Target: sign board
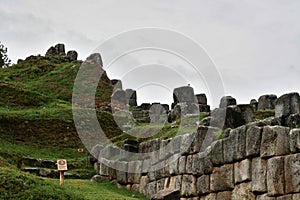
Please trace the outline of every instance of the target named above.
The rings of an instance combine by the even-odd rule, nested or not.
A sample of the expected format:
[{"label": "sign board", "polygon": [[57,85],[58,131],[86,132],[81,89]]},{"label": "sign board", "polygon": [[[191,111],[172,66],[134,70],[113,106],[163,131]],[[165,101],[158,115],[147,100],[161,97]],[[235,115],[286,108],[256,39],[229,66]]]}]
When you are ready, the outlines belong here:
[{"label": "sign board", "polygon": [[65,160],[57,160],[57,169],[60,171],[66,171],[67,169],[67,161]]},{"label": "sign board", "polygon": [[78,153],[80,153],[84,152],[84,149],[82,148],[78,148]]}]

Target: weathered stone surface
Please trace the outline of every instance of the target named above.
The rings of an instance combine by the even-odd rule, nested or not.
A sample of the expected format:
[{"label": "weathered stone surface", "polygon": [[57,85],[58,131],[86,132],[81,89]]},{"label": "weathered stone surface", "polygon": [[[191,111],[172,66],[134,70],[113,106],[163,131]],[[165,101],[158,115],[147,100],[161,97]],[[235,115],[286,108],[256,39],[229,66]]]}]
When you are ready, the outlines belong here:
[{"label": "weathered stone surface", "polygon": [[211,161],[213,165],[214,166],[218,166],[224,164],[223,151],[223,140],[218,140],[216,141],[211,144]]},{"label": "weathered stone surface", "polygon": [[300,152],[300,129],[292,129],[289,134],[290,152],[291,151],[293,153]]},{"label": "weathered stone surface", "polygon": [[100,165],[99,175],[108,176],[109,174],[108,169],[110,168],[106,165],[105,165],[103,161],[104,161],[104,159],[103,157],[100,161],[99,159]]},{"label": "weathered stone surface", "polygon": [[180,151],[182,155],[187,155],[190,151],[191,145],[195,137],[195,134],[185,134],[181,136],[181,142]]},{"label": "weathered stone surface", "polygon": [[117,179],[118,183],[122,184],[124,185],[128,183],[127,174],[128,167],[128,163],[123,161],[118,161],[117,164]]},{"label": "weathered stone surface", "polygon": [[197,102],[198,104],[207,105],[207,98],[205,94],[203,93],[199,94],[196,95]]},{"label": "weathered stone surface", "polygon": [[173,92],[173,99],[175,104],[183,102],[194,103],[195,101],[194,91],[192,87],[188,86],[182,86],[184,87],[175,88]]},{"label": "weathered stone surface", "polygon": [[194,155],[189,155],[187,156],[186,165],[186,173],[189,174],[193,174],[194,170],[195,171],[194,167],[195,157]]},{"label": "weathered stone surface", "polygon": [[[169,174],[172,175],[178,175],[179,173],[178,165],[179,157],[176,159],[168,159],[169,163],[168,161],[169,165],[168,163],[169,167]],[[175,155],[176,158],[178,155]]]},{"label": "weathered stone surface", "polygon": [[300,154],[295,154],[285,157],[285,164],[284,168],[285,174],[285,192],[288,193],[300,193]]},{"label": "weathered stone surface", "polygon": [[200,198],[200,200],[218,200],[217,197],[217,193],[210,193],[210,194]]},{"label": "weathered stone surface", "polygon": [[164,190],[160,191],[151,198],[151,200],[171,200],[180,199],[180,191],[178,190]]},{"label": "weathered stone surface", "polygon": [[244,199],[251,200],[255,200],[255,196],[251,191],[251,183],[249,182],[245,183],[242,183],[238,185],[236,185],[232,193],[232,200],[239,200]]},{"label": "weathered stone surface", "polygon": [[211,147],[208,147],[203,153],[203,157],[204,155],[203,159],[200,159],[200,162],[203,167],[203,170],[204,174],[211,174],[213,170],[213,165],[211,159]]},{"label": "weathered stone surface", "polygon": [[240,162],[234,164],[234,178],[235,184],[251,180],[251,160],[247,159]]},{"label": "weathered stone surface", "polygon": [[223,140],[223,144],[224,162],[226,163],[230,163],[234,161],[238,161],[243,159],[246,158],[246,126],[243,126],[236,129],[232,129],[229,136]]},{"label": "weathered stone surface", "polygon": [[139,192],[145,195],[147,194],[147,189],[146,187],[150,181],[148,176],[142,176],[140,180],[139,188]]},{"label": "weathered stone surface", "polygon": [[259,157],[257,158],[252,159],[252,174],[251,178],[252,182],[252,192],[256,193],[260,193],[267,192],[266,175],[267,177],[267,161],[262,159]]},{"label": "weathered stone surface", "polygon": [[112,79],[111,82],[114,88],[114,91],[118,89],[122,90],[123,89],[122,85],[122,81],[117,79]]},{"label": "weathered stone surface", "polygon": [[91,54],[91,55],[87,57],[85,62],[89,63],[90,64],[98,65],[103,66],[101,55],[98,53],[95,53]]},{"label": "weathered stone surface", "polygon": [[236,105],[237,104],[236,99],[231,96],[225,96],[221,98],[219,108],[225,108],[232,105]]},{"label": "weathered stone surface", "polygon": [[225,108],[220,108],[214,109],[211,113],[211,119],[210,126],[221,128],[235,128],[244,125],[246,122],[243,114],[241,109],[237,106],[236,105],[234,106],[229,106]]},{"label": "weathered stone surface", "polygon": [[110,163],[110,167],[108,168],[108,172],[110,180],[114,180],[117,179],[117,169],[116,171],[118,161],[116,160],[110,160],[109,163]]},{"label": "weathered stone surface", "polygon": [[232,192],[230,191],[223,191],[225,192],[221,192],[217,193],[216,199],[225,200],[231,200],[232,194]]},{"label": "weathered stone surface", "polygon": [[136,161],[132,161],[128,162],[128,175],[127,180],[128,178],[128,183],[139,183],[140,177],[141,177],[142,167],[142,161],[138,160]]},{"label": "weathered stone surface", "polygon": [[224,191],[228,190],[232,190],[234,188],[233,173],[233,164],[226,164],[228,165],[224,165],[219,168],[217,167],[213,169],[213,172],[210,177],[210,190],[214,192]]},{"label": "weathered stone surface", "polygon": [[208,175],[204,175],[200,176],[197,180],[197,193],[202,196],[202,195],[207,194],[210,192],[210,176]]},{"label": "weathered stone surface", "polygon": [[237,105],[238,109],[239,107],[242,113],[243,118],[245,122],[245,124],[247,124],[255,121],[255,114],[253,109],[251,105],[249,104],[241,104]]},{"label": "weathered stone surface", "polygon": [[275,108],[275,104],[277,97],[277,96],[273,94],[269,94],[267,95],[263,95],[259,97],[258,102],[258,110],[273,110]]},{"label": "weathered stone surface", "polygon": [[197,181],[196,177],[195,177],[192,175],[183,175],[182,179],[182,183],[181,194],[183,196],[188,196],[186,197],[192,196],[196,196],[197,194]]},{"label": "weathered stone surface", "polygon": [[174,190],[179,190],[181,189],[182,179],[182,175],[177,175],[179,176],[172,176],[166,179],[165,183],[165,187],[163,188],[167,189]]},{"label": "weathered stone surface", "polygon": [[46,57],[57,56],[65,56],[65,48],[64,44],[60,44],[60,43],[54,46],[55,47],[50,47],[47,51],[45,55]]},{"label": "weathered stone surface", "polygon": [[75,50],[70,50],[72,51],[68,51],[66,56],[69,60],[70,61],[72,62],[77,60],[78,54]]},{"label": "weathered stone surface", "polygon": [[105,176],[98,175],[94,175],[91,179],[92,182],[96,182],[107,181],[109,180],[109,177]]},{"label": "weathered stone surface", "polygon": [[292,196],[292,200],[299,200],[300,198],[300,193],[296,193],[298,194],[293,194]]},{"label": "weathered stone surface", "polygon": [[165,178],[161,178],[163,179],[160,179],[156,181],[157,185],[157,191],[159,191],[164,190],[165,182]]},{"label": "weathered stone surface", "polygon": [[255,126],[251,126],[247,129],[246,136],[246,155],[247,157],[251,157],[258,156],[260,153],[260,149],[262,133],[262,128]]},{"label": "weathered stone surface", "polygon": [[138,184],[133,184],[131,188],[132,191],[139,192],[140,185]]},{"label": "weathered stone surface", "polygon": [[265,158],[273,156],[284,155],[289,153],[290,152],[289,141],[289,128],[277,126],[271,127],[272,126],[267,126],[263,129],[261,146],[260,150],[260,154],[262,158]]},{"label": "weathered stone surface", "polygon": [[256,198],[256,200],[274,200],[277,198],[275,197],[270,197],[266,194],[262,194],[264,195],[258,195]]},{"label": "weathered stone surface", "polygon": [[101,145],[98,144],[96,145],[91,149],[90,154],[90,163],[94,163],[98,161],[99,155],[101,151],[104,147]]},{"label": "weathered stone surface", "polygon": [[208,105],[198,104],[199,110],[199,112],[204,112],[209,113],[210,111],[210,106]]},{"label": "weathered stone surface", "polygon": [[155,181],[148,183],[146,186],[147,190],[146,188],[147,194],[147,196],[151,198],[152,197],[157,193],[157,186],[156,181]]},{"label": "weathered stone surface", "polygon": [[258,104],[257,100],[253,99],[251,99],[250,104],[255,112],[256,110],[257,112]]},{"label": "weathered stone surface", "polygon": [[300,126],[300,114],[293,114],[289,116],[288,116],[285,121],[285,126],[292,128],[299,128]]},{"label": "weathered stone surface", "polygon": [[292,114],[295,114],[300,113],[300,97],[298,93],[289,93],[281,96],[277,99],[275,109],[275,116],[278,117],[286,117]]},{"label": "weathered stone surface", "polygon": [[[116,90],[115,89],[114,94],[113,92],[111,99],[112,97],[112,105],[113,107],[117,106],[121,106],[122,109],[126,104],[126,94],[124,90],[118,90],[120,89]],[[117,105],[120,104],[122,105]]]},{"label": "weathered stone surface", "polygon": [[181,156],[179,159],[178,164],[178,168],[179,174],[184,174],[186,171],[186,160],[187,160],[186,156]]},{"label": "weathered stone surface", "polygon": [[136,91],[131,89],[127,89],[125,90],[126,96],[126,103],[130,106],[137,106],[137,102],[136,100],[137,98]]},{"label": "weathered stone surface", "polygon": [[292,200],[292,194],[288,194],[288,195],[281,196],[276,198],[276,200]]},{"label": "weathered stone surface", "polygon": [[273,157],[268,160],[267,175],[267,185],[268,195],[271,196],[283,195],[284,193],[284,188],[285,184],[284,179],[284,157]]}]

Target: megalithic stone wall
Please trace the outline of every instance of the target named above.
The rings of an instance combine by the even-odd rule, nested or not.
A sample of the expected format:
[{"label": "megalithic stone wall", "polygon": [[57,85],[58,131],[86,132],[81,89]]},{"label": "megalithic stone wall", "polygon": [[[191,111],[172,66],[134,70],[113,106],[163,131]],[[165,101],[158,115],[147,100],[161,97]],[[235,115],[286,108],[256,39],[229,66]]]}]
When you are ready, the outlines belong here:
[{"label": "megalithic stone wall", "polygon": [[[290,200],[300,200],[300,129],[292,129],[280,126],[267,126],[261,127],[248,125],[231,130],[229,136],[223,139],[217,140],[211,136],[213,142],[205,148],[201,147],[204,141],[208,137],[203,137],[203,134],[211,134],[215,132],[206,130],[209,128],[200,127],[196,133],[177,136],[175,138],[166,140],[158,139],[139,144],[139,152],[149,152],[160,149],[161,146],[175,140],[173,148],[168,149],[170,154],[178,155],[178,159],[173,162],[165,161],[163,166],[156,170],[154,166],[161,161],[158,155],[141,160],[129,161],[122,161],[116,160],[110,161],[100,155],[102,151],[111,151],[111,158],[119,153],[111,147],[107,148],[98,148],[99,161],[95,165],[96,173],[109,180],[114,180],[121,185],[125,185],[130,189],[140,192],[151,198],[156,194],[162,191],[179,191],[179,195],[178,199],[206,200],[210,199],[223,200],[231,199],[240,200],[244,199],[257,200],[281,200],[285,199]],[[180,152],[180,149],[191,142],[191,144],[186,151]],[[107,167],[108,162],[112,162],[114,166],[118,165],[118,171],[113,167]],[[140,173],[131,173],[126,171],[129,169],[135,171]],[[143,166],[150,166],[150,170],[146,170]],[[107,162],[102,162],[104,158]]]}]

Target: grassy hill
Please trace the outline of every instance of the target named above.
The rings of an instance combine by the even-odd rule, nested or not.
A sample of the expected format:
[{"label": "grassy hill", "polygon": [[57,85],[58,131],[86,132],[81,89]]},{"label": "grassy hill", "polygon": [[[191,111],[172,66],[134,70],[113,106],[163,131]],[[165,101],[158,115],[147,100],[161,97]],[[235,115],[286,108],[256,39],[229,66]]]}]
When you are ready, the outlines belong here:
[{"label": "grassy hill", "polygon": [[[77,134],[72,117],[72,110],[71,101],[74,81],[82,62],[70,62],[62,57],[29,56],[26,60],[22,61],[17,64],[7,68],[0,68],[0,199],[137,199],[130,196],[134,195],[139,198],[144,199],[141,195],[132,192],[125,189],[119,189],[110,182],[96,183],[91,183],[89,180],[95,172],[90,164],[86,169],[85,162],[85,153],[78,154],[77,148],[84,148]],[[55,160],[63,158],[68,160],[69,172],[81,179],[66,180],[66,186],[60,187],[57,179],[41,178],[24,172],[17,167],[19,160],[25,157]],[[105,74],[99,82],[95,99],[97,107],[109,104],[111,93],[113,88],[109,79]],[[106,133],[108,137],[115,137],[122,134],[121,130],[117,128],[111,113],[99,110],[97,113],[100,125],[106,128]]]}]

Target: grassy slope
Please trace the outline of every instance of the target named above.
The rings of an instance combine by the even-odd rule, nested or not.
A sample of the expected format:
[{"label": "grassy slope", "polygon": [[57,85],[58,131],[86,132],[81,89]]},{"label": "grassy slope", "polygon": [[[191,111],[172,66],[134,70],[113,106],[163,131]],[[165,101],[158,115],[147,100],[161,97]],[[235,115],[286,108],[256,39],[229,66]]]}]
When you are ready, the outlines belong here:
[{"label": "grassy slope", "polygon": [[[85,169],[85,154],[78,154],[77,149],[83,146],[76,132],[72,118],[71,100],[73,83],[81,63],[70,63],[60,57],[48,58],[37,56],[5,69],[0,69],[0,199],[131,199],[132,192],[124,189],[120,190],[115,186],[110,183],[97,183],[93,184],[88,180],[67,180],[65,187],[58,186],[57,180],[43,179],[20,171],[16,166],[18,160],[23,157],[29,157],[54,160],[64,158],[68,160],[70,172],[84,178],[90,178],[94,171],[91,165]],[[104,77],[100,82],[96,95],[96,101],[104,105],[109,103],[112,87],[108,78]],[[122,131],[116,128],[112,115],[106,112],[98,112],[98,117],[101,124],[110,130],[106,132],[112,137],[122,133]],[[101,195],[106,193],[106,197]]]}]

